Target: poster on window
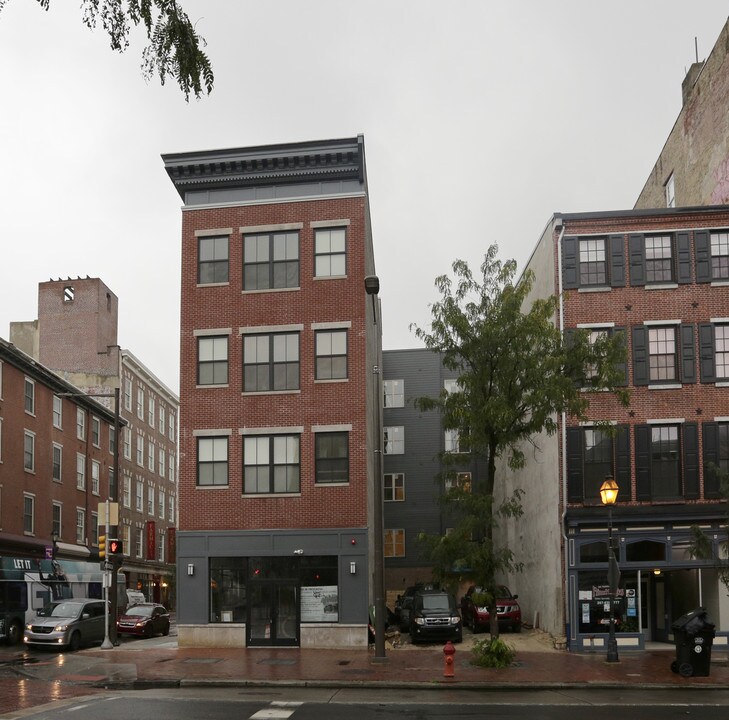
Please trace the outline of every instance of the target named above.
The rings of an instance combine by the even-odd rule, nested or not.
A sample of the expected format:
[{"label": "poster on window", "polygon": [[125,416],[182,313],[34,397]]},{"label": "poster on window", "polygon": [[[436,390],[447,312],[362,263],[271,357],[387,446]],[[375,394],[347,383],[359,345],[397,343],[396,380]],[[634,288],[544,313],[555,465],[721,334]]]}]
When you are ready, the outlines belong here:
[{"label": "poster on window", "polygon": [[301,588],[301,622],[334,622],[338,621],[338,586],[305,586]]}]

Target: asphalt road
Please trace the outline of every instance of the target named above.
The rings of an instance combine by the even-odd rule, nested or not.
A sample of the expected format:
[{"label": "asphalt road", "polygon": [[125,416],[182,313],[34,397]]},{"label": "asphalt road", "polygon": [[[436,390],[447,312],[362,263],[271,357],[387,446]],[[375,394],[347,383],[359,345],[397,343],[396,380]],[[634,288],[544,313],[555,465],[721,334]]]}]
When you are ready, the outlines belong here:
[{"label": "asphalt road", "polygon": [[[296,688],[256,689],[234,688],[211,688],[138,691],[119,693],[103,693],[73,700],[64,700],[23,713],[22,717],[37,720],[128,720],[132,718],[162,720],[262,720],[266,718],[277,720],[339,720],[346,716],[347,720],[431,720],[487,718],[491,720],[525,718],[532,720],[562,720],[566,717],[581,718],[589,716],[590,720],[614,720],[619,716],[633,720],[673,720],[691,718],[706,720],[725,720],[729,711],[729,691],[640,691],[606,690],[515,692],[423,691],[408,691],[369,689],[336,690]],[[0,714],[0,719],[19,716]]]}]

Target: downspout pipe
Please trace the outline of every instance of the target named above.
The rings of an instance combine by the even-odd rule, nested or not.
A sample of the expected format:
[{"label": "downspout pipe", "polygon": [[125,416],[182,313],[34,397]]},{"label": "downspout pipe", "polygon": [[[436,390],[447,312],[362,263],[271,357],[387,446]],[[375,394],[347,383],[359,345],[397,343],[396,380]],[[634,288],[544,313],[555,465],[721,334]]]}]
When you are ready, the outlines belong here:
[{"label": "downspout pipe", "polygon": [[[564,557],[564,607],[567,644],[568,648],[570,644],[570,617],[569,588],[569,554],[568,539],[565,526],[567,505],[566,501],[567,495],[567,468],[566,445],[566,414],[563,410],[561,420],[560,438],[561,442],[561,482],[562,488],[561,501],[562,505],[561,512],[561,530],[563,539]],[[559,236],[557,240],[557,269],[559,308],[558,315],[558,328],[564,336],[564,307],[562,261],[562,241],[565,230],[565,224],[559,216],[555,216],[553,233],[559,227]]]}]

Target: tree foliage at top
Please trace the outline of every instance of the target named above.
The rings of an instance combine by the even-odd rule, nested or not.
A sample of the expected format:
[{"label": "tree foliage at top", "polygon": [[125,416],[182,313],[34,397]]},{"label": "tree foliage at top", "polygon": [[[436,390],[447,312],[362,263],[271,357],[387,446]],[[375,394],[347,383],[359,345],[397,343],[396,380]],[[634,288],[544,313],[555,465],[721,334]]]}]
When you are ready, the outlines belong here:
[{"label": "tree foliage at top", "polygon": [[459,568],[467,568],[474,583],[483,588],[484,603],[490,607],[492,637],[499,636],[496,615],[496,578],[499,572],[521,569],[511,549],[497,543],[494,531],[499,518],[521,516],[521,488],[496,505],[494,497],[497,461],[502,457],[513,471],[525,466],[524,446],[535,445],[539,433],[554,434],[560,413],[584,420],[590,401],[584,388],[612,392],[621,404],[628,405],[630,395],[624,385],[625,342],[621,333],[591,338],[587,330],[576,330],[565,337],[556,325],[559,297],[530,299],[534,277],[530,270],[516,280],[516,263],[512,260],[502,262],[497,259],[498,246],[490,246],[476,278],[465,261],[453,262],[453,277],[442,275],[435,280],[441,298],[433,304],[430,330],[410,326],[426,347],[441,354],[443,365],[459,374],[458,389],[450,393],[443,391],[438,398],[419,398],[420,409],[441,411],[445,429],[456,430],[470,453],[486,459],[486,478],[468,488],[452,482],[443,499],[456,523],[453,531],[447,536],[424,536],[437,578],[444,580]]},{"label": "tree foliage at top", "polygon": [[[142,56],[142,71],[147,80],[157,74],[162,85],[172,76],[188,100],[192,92],[198,100],[205,91],[208,95],[213,89],[214,76],[210,60],[202,48],[206,46],[204,38],[200,36],[177,0],[81,0],[84,24],[92,30],[100,23],[109,36],[111,49],[122,53],[129,47],[129,35],[132,28],[141,26],[146,33],[149,44],[144,48]],[[50,0],[36,0],[44,10],[49,10]],[[7,0],[0,0],[1,11]]]}]

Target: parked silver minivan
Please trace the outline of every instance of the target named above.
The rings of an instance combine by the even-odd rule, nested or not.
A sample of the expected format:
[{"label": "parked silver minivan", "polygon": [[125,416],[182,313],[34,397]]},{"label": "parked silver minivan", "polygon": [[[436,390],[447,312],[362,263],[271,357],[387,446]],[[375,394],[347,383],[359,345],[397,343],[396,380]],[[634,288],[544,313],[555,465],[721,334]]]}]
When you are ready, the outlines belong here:
[{"label": "parked silver minivan", "polygon": [[24,644],[29,645],[64,647],[74,651],[81,646],[103,641],[105,636],[105,623],[104,601],[96,599],[81,598],[52,601],[38,612],[31,622],[26,625],[24,633]]}]

